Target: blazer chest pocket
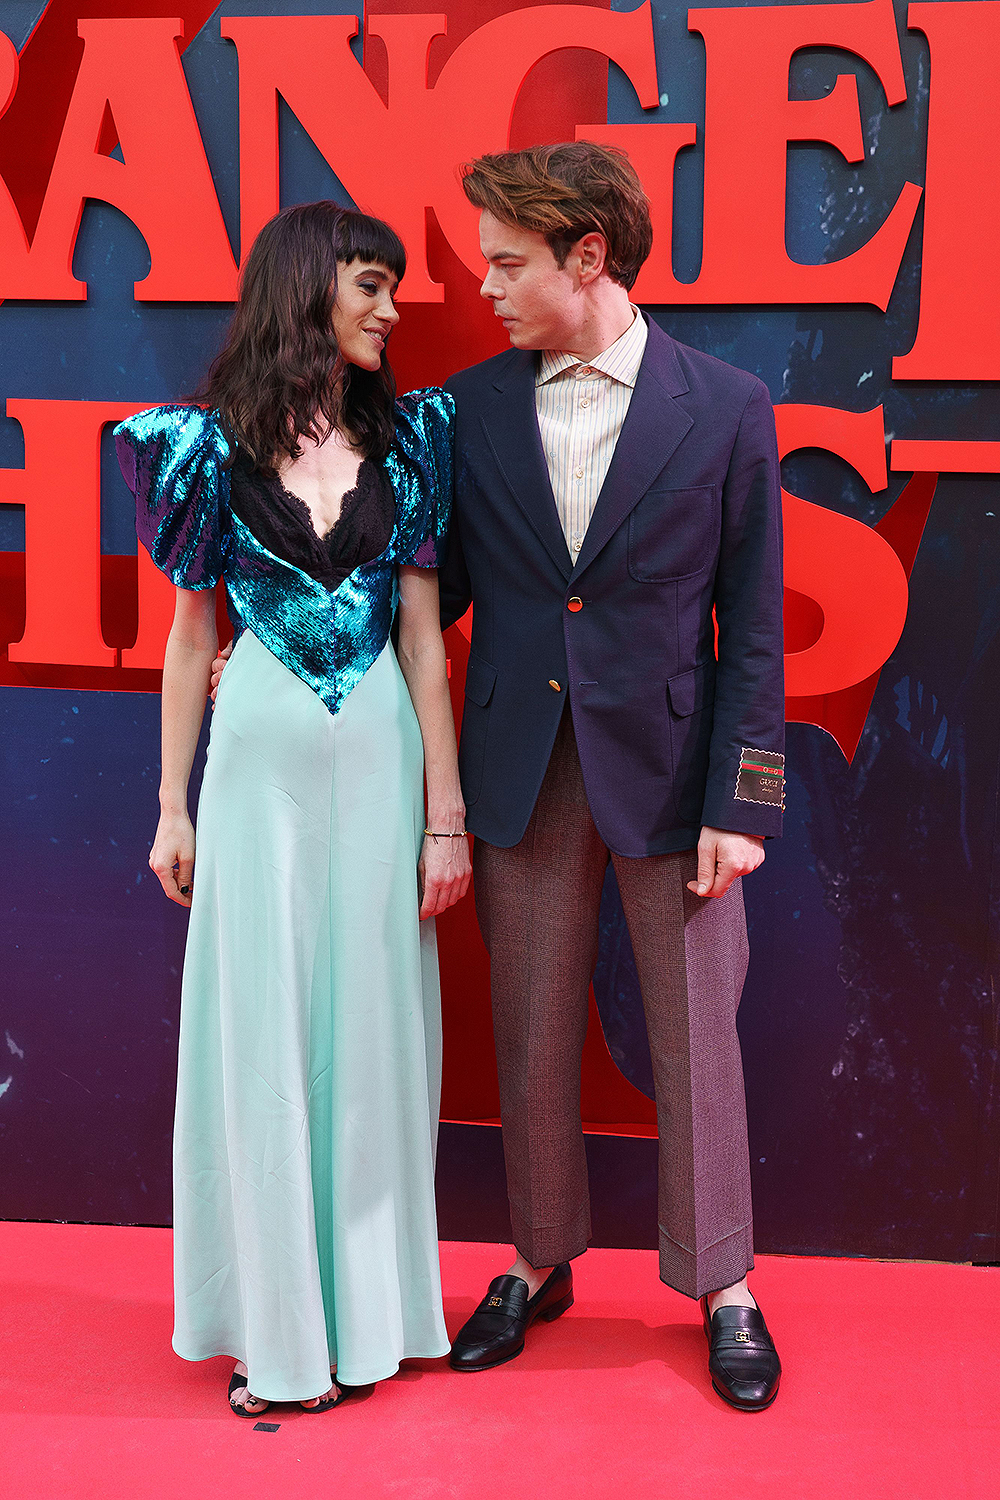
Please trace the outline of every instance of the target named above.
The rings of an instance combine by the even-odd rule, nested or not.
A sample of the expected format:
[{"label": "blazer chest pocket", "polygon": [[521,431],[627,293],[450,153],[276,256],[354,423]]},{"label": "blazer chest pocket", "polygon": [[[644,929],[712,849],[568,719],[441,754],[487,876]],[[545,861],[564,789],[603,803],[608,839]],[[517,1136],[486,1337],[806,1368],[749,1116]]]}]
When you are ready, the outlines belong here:
[{"label": "blazer chest pocket", "polygon": [[631,512],[628,523],[628,571],[634,580],[645,583],[663,583],[694,575],[714,564],[718,548],[721,520],[718,485],[709,485],[677,489],[655,487],[647,492]]},{"label": "blazer chest pocket", "polygon": [[465,697],[475,704],[483,708],[488,704],[494,688],[497,674],[496,668],[470,651],[467,668],[465,687]]}]

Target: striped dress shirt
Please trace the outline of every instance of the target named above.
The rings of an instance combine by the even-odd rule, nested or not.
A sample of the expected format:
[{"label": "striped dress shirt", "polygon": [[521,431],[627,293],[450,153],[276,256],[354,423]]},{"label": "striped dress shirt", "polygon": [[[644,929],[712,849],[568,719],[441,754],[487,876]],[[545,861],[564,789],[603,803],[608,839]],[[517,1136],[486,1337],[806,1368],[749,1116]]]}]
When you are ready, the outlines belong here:
[{"label": "striped dress shirt", "polygon": [[633,323],[615,342],[593,360],[583,363],[576,355],[562,351],[544,351],[539,361],[535,386],[535,402],[543,450],[546,458],[556,506],[572,561],[575,565],[626,416],[647,341],[647,324],[635,308]]}]

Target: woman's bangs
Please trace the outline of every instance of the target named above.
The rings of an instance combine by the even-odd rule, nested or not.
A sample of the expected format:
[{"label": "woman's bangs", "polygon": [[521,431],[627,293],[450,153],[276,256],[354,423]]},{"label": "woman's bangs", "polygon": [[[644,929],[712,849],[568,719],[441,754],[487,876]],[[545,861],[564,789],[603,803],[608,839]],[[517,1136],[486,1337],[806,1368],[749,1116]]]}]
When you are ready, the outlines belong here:
[{"label": "woman's bangs", "polygon": [[338,258],[348,264],[360,260],[383,267],[392,273],[400,281],[406,270],[406,253],[402,242],[391,227],[379,219],[358,213],[349,212],[342,218],[339,228]]}]

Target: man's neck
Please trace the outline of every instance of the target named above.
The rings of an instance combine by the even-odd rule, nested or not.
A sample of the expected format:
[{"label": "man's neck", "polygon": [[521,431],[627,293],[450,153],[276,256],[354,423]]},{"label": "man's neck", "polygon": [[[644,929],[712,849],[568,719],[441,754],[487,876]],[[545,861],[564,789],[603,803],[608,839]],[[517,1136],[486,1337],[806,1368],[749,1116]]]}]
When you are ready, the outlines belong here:
[{"label": "man's neck", "polygon": [[610,283],[601,293],[593,298],[586,318],[560,352],[575,355],[583,361],[595,360],[632,326],[635,315],[627,291],[616,284]]}]

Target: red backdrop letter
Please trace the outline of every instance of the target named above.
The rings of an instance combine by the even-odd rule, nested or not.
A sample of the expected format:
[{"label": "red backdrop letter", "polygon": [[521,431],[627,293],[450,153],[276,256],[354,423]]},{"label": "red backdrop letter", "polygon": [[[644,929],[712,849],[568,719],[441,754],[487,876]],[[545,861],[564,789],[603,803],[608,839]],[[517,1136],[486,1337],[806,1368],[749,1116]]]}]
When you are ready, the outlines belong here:
[{"label": "red backdrop letter", "polygon": [[995,0],[952,0],[948,3],[922,3],[909,6],[909,26],[925,33],[930,45],[930,86],[921,297],[917,336],[911,352],[893,362],[894,378],[955,381],[990,380],[1000,377],[1000,286],[997,275],[997,258],[1000,241],[1000,143],[995,104],[1000,65],[1000,4]]},{"label": "red backdrop letter", "polygon": [[[85,200],[91,198],[112,204],[133,221],[145,238],[151,255],[151,271],[135,288],[141,300],[232,301],[236,294],[236,269],[175,43],[184,30],[178,19],[82,19],[77,25],[86,45],[30,252],[22,271],[4,264],[0,298],[83,300],[87,288],[72,275],[72,258]],[[102,154],[98,148],[107,107],[113,115],[124,161]]]},{"label": "red backdrop letter", "polygon": [[657,100],[650,7],[632,12],[617,13],[588,6],[550,5],[509,13],[485,24],[459,45],[444,66],[433,88],[428,86],[427,59],[430,42],[448,29],[445,15],[381,15],[368,20],[369,33],[383,38],[388,54],[388,103],[384,102],[348,47],[359,26],[353,16],[223,18],[222,32],[238,46],[240,73],[241,248],[243,256],[256,232],[278,208],[277,93],[283,97],[359,207],[390,220],[406,244],[411,261],[400,293],[406,301],[443,301],[443,287],[431,280],[426,261],[426,210],[433,207],[452,248],[471,269],[480,270],[476,213],[466,201],[457,180],[458,163],[482,152],[506,148],[516,96],[532,67],[549,53],[567,47],[603,52],[628,72],[645,105]]},{"label": "red backdrop letter", "polygon": [[732,303],[870,303],[885,311],[919,199],[920,189],[907,182],[887,220],[864,247],[839,261],[807,266],[790,260],[785,243],[786,158],[788,141],[818,141],[832,144],[849,163],[863,160],[864,148],[855,77],[844,74],[831,94],[816,100],[789,101],[789,66],[795,51],[808,46],[836,47],[865,59],[880,76],[890,105],[906,99],[892,0],[870,0],[866,3],[701,9],[689,11],[689,28],[703,34],[707,50],[703,257],[698,281],[686,286],[672,278],[669,244],[655,251],[655,273],[647,276],[643,297],[657,302]]},{"label": "red backdrop letter", "polygon": [[[19,214],[6,184],[0,178],[0,289],[17,282],[24,276],[27,265],[28,245]],[[18,72],[18,54],[6,34],[0,32],[0,118],[5,114],[11,103],[17,86]]]},{"label": "red backdrop letter", "polygon": [[[895,551],[875,530],[851,518],[793,496],[783,489],[785,579],[788,589],[814,600],[823,613],[822,629],[812,645],[785,657],[787,697],[812,697],[834,693],[863,681],[885,663],[898,641],[906,616],[908,593],[906,573]],[[780,457],[803,447],[817,447],[838,455],[854,467],[874,493],[886,487],[887,478],[882,407],[866,413],[852,413],[833,408],[792,404],[775,407]]]},{"label": "red backdrop letter", "polygon": [[7,402],[7,414],[19,422],[24,434],[25,468],[0,470],[0,503],[20,505],[25,508],[26,627],[22,638],[8,648],[10,661],[110,667],[116,664],[117,650],[105,644],[101,630],[100,484],[100,437],[104,426],[144,409],[134,403],[53,401],[20,399]]}]

